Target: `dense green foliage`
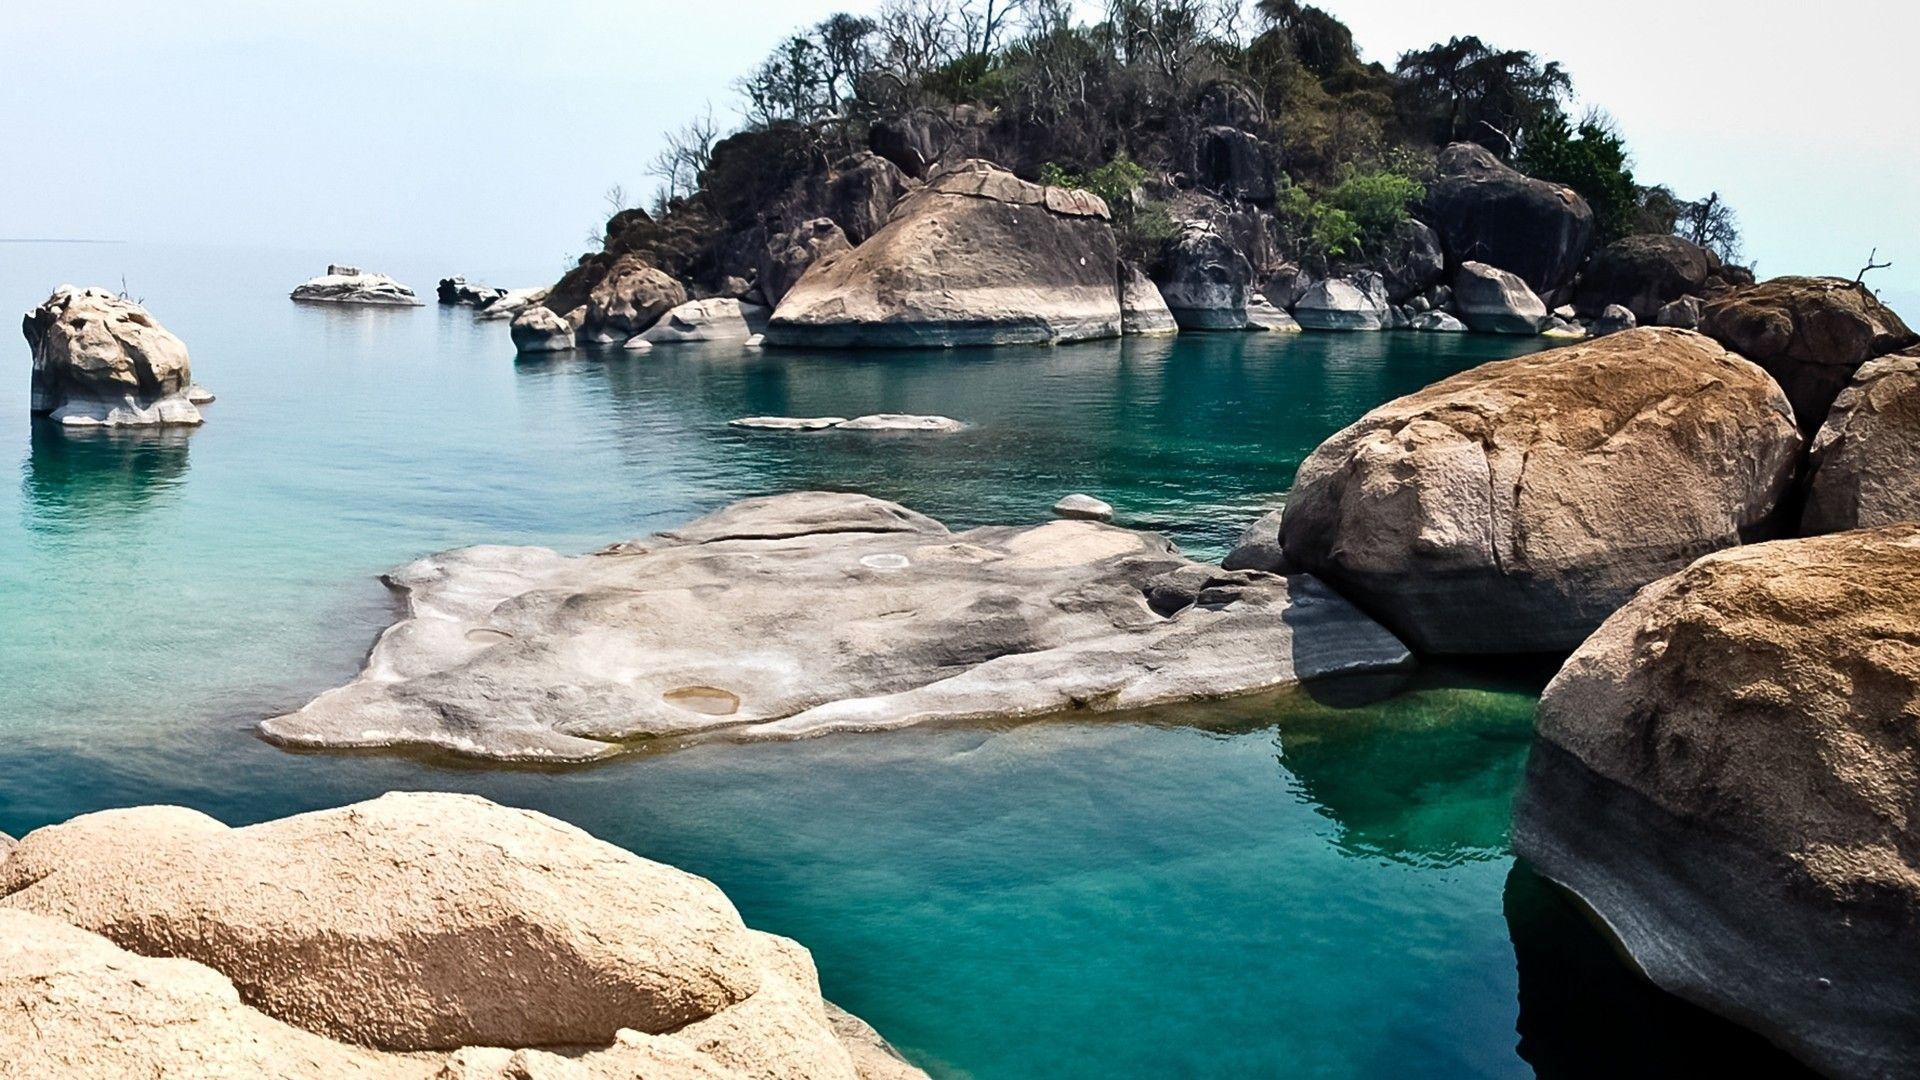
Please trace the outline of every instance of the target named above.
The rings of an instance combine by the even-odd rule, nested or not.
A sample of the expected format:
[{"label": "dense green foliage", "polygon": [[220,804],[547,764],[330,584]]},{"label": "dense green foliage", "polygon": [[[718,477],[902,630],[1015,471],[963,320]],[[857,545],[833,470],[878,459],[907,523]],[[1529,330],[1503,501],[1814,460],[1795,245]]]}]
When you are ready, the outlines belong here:
[{"label": "dense green foliage", "polygon": [[1125,253],[1138,262],[1148,258],[1174,233],[1174,225],[1165,203],[1142,197],[1141,188],[1148,175],[1147,170],[1124,153],[1085,174],[1065,169],[1053,162],[1047,162],[1040,169],[1038,181],[1043,184],[1088,190],[1099,196],[1108,204]]},{"label": "dense green foliage", "polygon": [[1528,137],[1517,164],[1530,175],[1572,187],[1586,199],[1594,211],[1598,242],[1607,243],[1637,231],[1642,193],[1634,178],[1623,139],[1606,118],[1592,113],[1574,128],[1563,115],[1555,114],[1538,125]]}]

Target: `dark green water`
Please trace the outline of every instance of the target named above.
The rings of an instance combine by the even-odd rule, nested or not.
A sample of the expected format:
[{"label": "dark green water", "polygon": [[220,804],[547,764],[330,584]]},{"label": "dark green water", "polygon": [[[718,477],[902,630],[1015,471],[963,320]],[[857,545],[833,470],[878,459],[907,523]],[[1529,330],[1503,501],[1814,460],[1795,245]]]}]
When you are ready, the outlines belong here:
[{"label": "dark green water", "polygon": [[[1088,490],[1199,555],[1216,556],[1285,490],[1300,459],[1320,440],[1376,403],[1534,343],[1400,334],[1287,338],[1224,336],[1065,348],[821,357],[695,347],[516,364],[503,327],[442,310],[362,311],[296,307],[283,296],[318,260],[273,254],[8,244],[0,270],[0,311],[25,311],[58,282],[128,283],[192,348],[197,376],[220,395],[203,430],[166,436],[75,436],[27,422],[25,344],[8,345],[18,378],[0,381],[0,445],[16,480],[0,484],[0,830],[16,833],[99,807],[182,802],[238,824],[404,788],[462,789],[546,811],[721,884],[753,925],[797,937],[814,950],[828,991],[940,1076],[1527,1076],[1677,1075],[1756,1052],[1748,1041],[1633,982],[1574,914],[1507,854],[1507,809],[1522,767],[1540,670],[1435,668],[1400,686],[1352,685],[1120,720],[920,731],[690,750],[567,772],[501,771],[391,757],[290,755],[255,740],[251,724],[349,677],[393,607],[374,575],[424,552],[472,542],[534,542],[577,551],[653,530],[741,496],[814,486],[852,489],[898,500],[956,525],[1040,521],[1060,494]],[[726,420],[763,413],[852,415],[877,410],[943,412],[974,425],[960,436],[885,438],[738,432]],[[449,267],[381,264],[421,288]]]}]

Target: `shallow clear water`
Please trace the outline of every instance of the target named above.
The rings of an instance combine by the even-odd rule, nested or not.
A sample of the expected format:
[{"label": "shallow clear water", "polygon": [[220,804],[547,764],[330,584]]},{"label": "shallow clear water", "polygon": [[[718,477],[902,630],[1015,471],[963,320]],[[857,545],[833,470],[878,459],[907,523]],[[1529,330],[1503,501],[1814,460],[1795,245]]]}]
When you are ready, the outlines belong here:
[{"label": "shallow clear water", "polygon": [[[928,730],[744,746],[712,745],[573,771],[498,770],[381,755],[288,755],[253,738],[252,723],[348,678],[394,607],[374,575],[415,555],[471,542],[533,542],[576,551],[648,532],[745,495],[820,486],[891,497],[955,525],[1038,522],[1061,494],[1087,490],[1201,556],[1216,556],[1285,490],[1301,457],[1369,406],[1533,342],[1406,335],[1218,336],[1060,348],[824,357],[699,347],[516,363],[503,324],[475,324],[464,311],[302,308],[284,297],[316,260],[287,254],[0,244],[0,311],[26,311],[55,284],[121,281],[191,347],[197,377],[221,396],[202,430],[166,435],[74,435],[26,420],[26,346],[4,346],[17,378],[0,378],[0,456],[18,479],[0,483],[0,830],[16,833],[103,806],[176,801],[242,823],[409,787],[466,790],[545,811],[719,882],[753,925],[798,937],[815,951],[827,991],[940,1076],[1490,1076],[1649,1073],[1753,1051],[1749,1042],[1630,981],[1579,919],[1507,854],[1506,827],[1542,670],[1429,669],[1403,685],[1353,684],[1121,720]],[[853,415],[875,411],[945,412],[973,425],[959,436],[743,433],[725,423],[744,414]],[[443,268],[400,260],[380,265],[425,292]]]}]

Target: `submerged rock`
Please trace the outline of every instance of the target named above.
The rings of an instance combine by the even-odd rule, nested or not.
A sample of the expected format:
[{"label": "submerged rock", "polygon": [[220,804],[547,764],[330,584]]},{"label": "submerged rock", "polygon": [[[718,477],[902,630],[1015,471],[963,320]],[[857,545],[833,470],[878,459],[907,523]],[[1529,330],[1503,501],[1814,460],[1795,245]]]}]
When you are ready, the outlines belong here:
[{"label": "submerged rock", "polygon": [[[32,833],[0,867],[0,1043],[26,1075],[207,1075],[428,1077],[854,1077],[876,1050],[868,1028],[848,1045],[821,997],[811,959],[796,943],[748,929],[723,894],[705,880],[633,855],[554,819],[463,795],[409,793],[234,830],[184,808],[150,807],[89,815]],[[921,1075],[894,1057],[892,1075]]]},{"label": "submerged rock", "polygon": [[770,312],[764,307],[745,303],[737,299],[714,298],[684,303],[670,310],[652,327],[641,335],[641,340],[655,345],[694,342],[743,342],[764,331]]},{"label": "submerged rock", "polygon": [[187,347],[136,303],[101,289],[80,289],[63,285],[23,319],[23,332],[32,354],[30,410],[71,426],[125,426],[198,425],[204,420],[195,404],[212,400],[212,395],[193,383]]},{"label": "submerged rock", "polygon": [[1059,343],[1120,336],[1122,325],[1119,291],[1113,276],[1118,252],[1105,202],[1087,191],[1031,184],[988,162],[973,160],[946,171],[900,202],[887,224],[856,249],[817,261],[779,302],[766,333],[768,344],[811,347],[934,347]]},{"label": "submerged rock", "polygon": [[1828,1076],[1865,1079],[1909,1075],[1920,1045],[1920,822],[1913,810],[1920,768],[1920,654],[1911,642],[1920,620],[1920,526],[1901,525],[1718,552],[1647,588],[1605,623],[1570,659],[1540,701],[1537,736],[1515,815],[1513,847],[1537,869],[1581,897],[1654,983],[1757,1031]]},{"label": "submerged rock", "polygon": [[423,306],[412,289],[384,275],[366,272],[356,267],[336,265],[328,266],[327,273],[296,286],[289,296],[297,301],[384,306]]},{"label": "submerged rock", "polygon": [[542,306],[532,305],[520,312],[510,324],[510,335],[518,351],[522,353],[543,353],[565,351],[575,348],[575,329],[569,320]]},{"label": "submerged rock", "polygon": [[841,430],[876,432],[956,432],[964,429],[967,424],[945,416],[930,415],[885,413],[860,416],[838,425]]},{"label": "submerged rock", "polygon": [[1081,710],[1108,711],[1257,691],[1326,675],[1401,668],[1410,660],[1399,641],[1312,578],[1264,577],[1166,617],[1147,606],[1148,582],[1192,563],[1158,536],[1084,521],[1058,521],[1032,528],[989,527],[958,533],[897,505],[857,495],[814,492],[746,500],[676,529],[576,558],[537,548],[472,547],[422,559],[388,576],[408,597],[409,617],[382,635],[359,679],[261,727],[267,739],[300,747],[427,747],[500,760],[581,761],[610,756],[641,740],[726,728],[743,737],[770,738]]},{"label": "submerged rock", "polygon": [[1570,651],[1638,589],[1703,555],[1767,531],[1789,486],[1801,443],[1786,401],[1763,371],[1698,334],[1639,328],[1592,342],[1483,365],[1375,409],[1324,443],[1302,465],[1286,505],[1282,536],[1287,557],[1298,568],[1323,576],[1421,650],[1437,653],[1513,653]]},{"label": "submerged rock", "polygon": [[734,419],[729,422],[730,426],[745,428],[784,431],[814,431],[841,426],[848,422],[846,417],[795,417],[755,416]]},{"label": "submerged rock", "polygon": [[1812,445],[1810,493],[1802,524],[1803,533],[1822,533],[1920,520],[1920,352],[1872,360],[1858,370],[1851,385],[1839,395]]},{"label": "submerged rock", "polygon": [[1155,336],[1177,334],[1179,327],[1158,287],[1135,266],[1129,263],[1122,263],[1119,268],[1120,284],[1120,299],[1123,334],[1131,336]]},{"label": "submerged rock", "polygon": [[1453,282],[1454,301],[1461,319],[1471,329],[1478,332],[1529,335],[1539,334],[1547,328],[1552,318],[1545,304],[1520,276],[1483,263],[1469,261],[1459,267]]},{"label": "submerged rock", "polygon": [[1068,495],[1057,502],[1053,508],[1055,515],[1064,519],[1109,522],[1114,518],[1114,508],[1107,502],[1085,494],[1076,493]]},{"label": "submerged rock", "polygon": [[1920,344],[1918,336],[1864,285],[1835,278],[1782,277],[1722,294],[1703,306],[1700,329],[1767,370],[1785,390],[1803,431],[1811,437],[1825,420],[1832,403],[1860,366],[1871,359]]}]

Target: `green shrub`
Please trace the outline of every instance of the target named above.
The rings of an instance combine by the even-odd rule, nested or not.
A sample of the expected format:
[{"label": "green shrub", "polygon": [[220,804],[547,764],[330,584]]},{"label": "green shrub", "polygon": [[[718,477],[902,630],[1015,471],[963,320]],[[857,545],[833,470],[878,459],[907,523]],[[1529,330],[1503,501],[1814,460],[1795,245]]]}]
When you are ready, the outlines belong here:
[{"label": "green shrub", "polygon": [[1354,172],[1326,194],[1324,202],[1352,217],[1366,244],[1378,243],[1390,236],[1396,227],[1409,218],[1409,208],[1426,196],[1425,188],[1411,177],[1397,172],[1384,170],[1369,172]]},{"label": "green shrub", "polygon": [[1131,260],[1149,265],[1156,263],[1166,242],[1176,231],[1166,204],[1154,202],[1137,205],[1134,195],[1148,175],[1146,169],[1122,152],[1108,162],[1083,174],[1066,169],[1053,162],[1042,164],[1038,179],[1041,184],[1089,191],[1104,200],[1111,210],[1123,253]]},{"label": "green shrub", "polygon": [[1359,221],[1347,210],[1315,198],[1302,186],[1288,186],[1283,191],[1277,206],[1279,220],[1293,251],[1310,269],[1324,271],[1329,261],[1359,252],[1362,241],[1362,231]]}]

